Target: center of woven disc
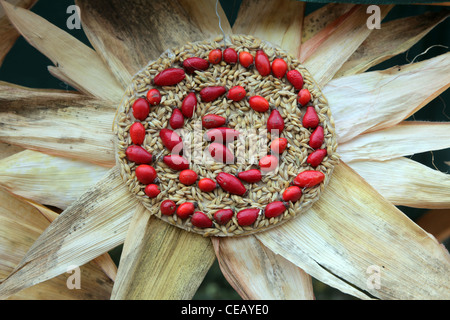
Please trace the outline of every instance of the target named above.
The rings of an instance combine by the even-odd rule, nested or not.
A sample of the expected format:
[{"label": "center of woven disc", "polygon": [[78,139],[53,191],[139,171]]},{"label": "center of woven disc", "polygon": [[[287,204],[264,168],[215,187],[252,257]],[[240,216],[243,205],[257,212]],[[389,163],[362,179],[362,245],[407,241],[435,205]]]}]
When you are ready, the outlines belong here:
[{"label": "center of woven disc", "polygon": [[134,77],[119,108],[115,126],[117,137],[117,159],[124,182],[141,203],[155,216],[177,227],[206,236],[235,236],[248,234],[274,227],[304,212],[317,200],[328,182],[334,165],[338,161],[333,123],[327,102],[308,71],[294,58],[284,51],[270,44],[249,36],[237,35],[226,39],[224,46],[223,38],[203,42],[189,43],[180,48],[166,51],[159,59],[150,63]]}]

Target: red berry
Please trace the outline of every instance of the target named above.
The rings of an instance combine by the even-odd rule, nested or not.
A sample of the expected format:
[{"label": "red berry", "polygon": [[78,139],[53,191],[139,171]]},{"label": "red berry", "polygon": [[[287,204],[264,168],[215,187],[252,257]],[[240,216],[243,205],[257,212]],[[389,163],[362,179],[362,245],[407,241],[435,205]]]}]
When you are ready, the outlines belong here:
[{"label": "red berry", "polygon": [[169,123],[172,129],[178,129],[184,126],[184,117],[182,113],[179,108],[174,108],[172,112],[172,114],[169,120]]},{"label": "red berry", "polygon": [[245,194],[247,190],[240,180],[236,177],[228,173],[222,172],[217,175],[216,180],[220,187],[224,190],[232,194],[240,195],[241,196]]},{"label": "red berry", "polygon": [[273,140],[270,145],[270,148],[272,152],[278,154],[282,154],[286,148],[288,142],[286,138],[281,137]]},{"label": "red berry", "polygon": [[198,103],[197,98],[194,92],[191,92],[183,99],[181,109],[182,114],[187,118],[192,118]]},{"label": "red berry", "polygon": [[209,54],[208,59],[211,64],[217,64],[221,62],[222,58],[222,51],[219,49],[213,49]]},{"label": "red berry", "polygon": [[301,89],[298,94],[298,100],[297,98],[298,103],[302,106],[305,106],[311,99],[311,95],[308,89],[304,88],[305,89]]},{"label": "red berry", "polygon": [[252,55],[249,52],[243,51],[239,53],[239,60],[240,64],[244,67],[247,68],[251,65],[252,65],[254,60]]},{"label": "red berry", "polygon": [[272,72],[275,77],[279,79],[283,78],[287,71],[288,67],[286,61],[280,58],[276,58],[278,59],[274,59],[272,63]]},{"label": "red berry", "polygon": [[230,221],[234,214],[233,210],[231,209],[221,209],[216,212],[215,212],[213,216],[215,221],[219,224],[222,225],[224,225]]},{"label": "red berry", "polygon": [[193,73],[197,70],[203,71],[205,70],[209,67],[209,63],[207,60],[197,57],[192,57],[185,59],[183,62],[183,66],[188,73]]},{"label": "red berry", "polygon": [[187,185],[191,185],[195,183],[198,177],[197,173],[195,171],[188,169],[181,171],[179,175],[179,180],[182,184]]},{"label": "red berry", "polygon": [[249,100],[249,104],[252,109],[258,112],[264,112],[268,110],[269,108],[269,103],[264,97],[260,96],[251,96]]},{"label": "red berry", "polygon": [[139,98],[133,103],[132,107],[133,115],[136,119],[141,120],[145,120],[150,112],[150,108],[149,104],[147,100],[143,98]]},{"label": "red berry", "polygon": [[296,70],[289,70],[286,75],[287,79],[293,86],[296,90],[301,90],[303,86],[304,83],[303,78],[300,72]]},{"label": "red berry", "polygon": [[327,154],[327,150],[325,149],[318,149],[309,155],[307,159],[307,163],[311,165],[313,167],[317,167],[321,163],[323,159]]},{"label": "red berry", "polygon": [[318,125],[320,120],[315,110],[314,106],[308,106],[306,111],[303,117],[302,123],[303,127],[308,128],[316,128]]},{"label": "red berry", "polygon": [[186,219],[193,214],[195,210],[195,206],[193,203],[189,202],[185,202],[185,203],[180,204],[176,210],[176,215],[182,219]]},{"label": "red berry", "polygon": [[284,129],[285,123],[278,110],[274,109],[271,113],[267,121],[267,127],[268,131],[272,134],[279,135]]},{"label": "red berry", "polygon": [[169,155],[163,157],[163,162],[172,169],[175,170],[179,171],[184,170],[189,168],[189,164],[188,160],[183,157],[179,155]]},{"label": "red berry", "polygon": [[258,50],[256,53],[255,58],[255,66],[258,71],[262,76],[266,76],[270,74],[271,73],[271,69],[270,62],[267,55],[262,50]]},{"label": "red berry", "polygon": [[238,173],[237,177],[242,180],[248,183],[254,183],[258,182],[262,179],[262,175],[259,169],[251,169],[249,170]]},{"label": "red berry", "polygon": [[163,215],[165,215],[169,216],[174,214],[176,210],[176,205],[174,201],[170,200],[164,200],[161,204],[160,206],[160,210]]},{"label": "red berry", "polygon": [[274,202],[267,204],[267,205],[264,211],[266,219],[267,218],[271,218],[276,217],[282,214],[286,211],[286,207],[284,203],[281,201],[274,201]]},{"label": "red berry", "polygon": [[215,100],[226,92],[226,88],[222,86],[211,86],[203,88],[200,92],[201,100],[204,102],[210,102],[214,100]]},{"label": "red berry", "polygon": [[168,86],[175,85],[185,79],[185,73],[183,69],[177,68],[169,68],[162,71],[155,76],[153,81],[155,85],[160,86]]},{"label": "red berry", "polygon": [[147,185],[144,191],[146,195],[150,198],[154,198],[158,196],[160,194],[160,190],[158,186],[159,185],[154,184],[151,184]]},{"label": "red berry", "polygon": [[293,184],[301,188],[307,187],[311,187],[315,186],[319,184],[324,180],[325,176],[322,172],[313,170],[307,170],[298,174],[294,179]]},{"label": "red berry", "polygon": [[153,159],[152,155],[142,147],[134,145],[130,145],[126,150],[126,156],[128,160],[136,163],[137,164],[144,164],[151,163]]},{"label": "red berry", "polygon": [[183,143],[181,137],[174,131],[166,128],[162,128],[164,129],[161,129],[159,134],[163,144],[168,150],[178,154],[183,148]]},{"label": "red berry", "polygon": [[199,228],[209,228],[213,226],[213,222],[212,221],[207,215],[202,212],[197,211],[192,215],[191,220],[192,225]]},{"label": "red berry", "polygon": [[130,136],[133,143],[137,145],[141,145],[144,142],[146,133],[145,128],[140,122],[135,122],[130,128]]},{"label": "red berry", "polygon": [[223,143],[236,140],[240,134],[240,132],[234,129],[229,128],[225,127],[217,127],[219,128],[215,128],[208,130],[205,134],[205,139],[208,141],[215,141],[221,143]]},{"label": "red berry", "polygon": [[151,166],[146,164],[142,164],[137,167],[135,171],[136,177],[138,181],[145,185],[149,184],[153,182],[157,176],[156,170]]},{"label": "red berry", "polygon": [[259,164],[261,171],[266,172],[272,171],[275,170],[278,165],[278,159],[276,156],[272,155],[267,155],[260,159]]},{"label": "red berry", "polygon": [[250,208],[248,209],[244,209],[238,212],[236,216],[239,225],[242,226],[247,226],[251,225],[255,222],[258,217],[261,210],[257,209]]},{"label": "red berry", "polygon": [[161,94],[159,90],[155,88],[148,90],[146,97],[149,104],[154,106],[159,104],[161,101]]},{"label": "red berry", "polygon": [[318,126],[311,134],[310,136],[309,143],[310,147],[317,149],[321,147],[323,143],[324,139],[324,130],[322,126]]},{"label": "red berry", "polygon": [[208,129],[215,128],[223,126],[226,122],[226,118],[223,117],[215,114],[209,114],[202,117],[202,125],[203,127]]},{"label": "red berry", "polygon": [[214,142],[209,145],[208,149],[210,154],[215,161],[223,163],[228,164],[234,163],[234,156],[232,152],[223,144]]},{"label": "red berry", "polygon": [[236,51],[232,48],[226,48],[223,53],[223,59],[226,63],[231,64],[236,64],[238,60],[238,56]]},{"label": "red berry", "polygon": [[232,100],[237,102],[240,101],[245,98],[246,94],[246,93],[245,89],[241,86],[234,86],[228,91],[227,95],[227,99]]},{"label": "red berry", "polygon": [[201,191],[206,192],[210,192],[214,190],[215,189],[217,185],[215,181],[209,178],[203,178],[198,182],[198,186]]},{"label": "red berry", "polygon": [[299,200],[301,198],[302,194],[302,190],[297,186],[289,186],[283,193],[282,198],[284,201],[288,201],[295,202]]}]

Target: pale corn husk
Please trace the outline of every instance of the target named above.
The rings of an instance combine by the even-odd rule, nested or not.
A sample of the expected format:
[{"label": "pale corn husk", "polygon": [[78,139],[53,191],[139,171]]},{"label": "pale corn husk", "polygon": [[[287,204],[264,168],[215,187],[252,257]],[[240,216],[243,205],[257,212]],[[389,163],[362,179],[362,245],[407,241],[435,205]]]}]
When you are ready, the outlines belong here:
[{"label": "pale corn husk", "polygon": [[6,14],[11,22],[27,41],[51,60],[56,65],[53,74],[60,76],[61,80],[66,82],[70,85],[84,93],[110,101],[119,102],[123,92],[122,88],[105,65],[96,52],[85,45],[81,42],[64,31],[56,27],[44,19],[28,10],[14,6],[5,1],[0,1]]},{"label": "pale corn husk", "polygon": [[382,161],[428,151],[450,148],[450,122],[447,123],[411,121],[406,121],[389,128],[360,135],[351,140],[341,144],[338,147],[338,153],[341,155],[341,159],[347,163],[355,161],[366,160],[375,160]]},{"label": "pale corn husk", "polygon": [[381,194],[395,205],[401,205],[419,208],[450,208],[450,175],[430,168],[410,159],[401,157],[387,161],[363,161],[353,162],[348,164]]},{"label": "pale corn husk", "polygon": [[387,299],[448,299],[450,294],[450,280],[448,276],[450,256],[445,248],[390,203],[382,198],[375,190],[343,163],[335,167],[334,176],[321,198],[308,212],[289,223],[255,235],[264,245],[300,267],[312,276],[340,290],[364,299],[376,298]]},{"label": "pale corn husk", "polygon": [[323,89],[324,94],[328,100],[335,120],[338,142],[343,143],[365,132],[369,132],[390,127],[409,117],[450,86],[448,75],[450,71],[450,52],[421,62],[395,67],[382,71],[376,71],[334,79]]},{"label": "pale corn husk", "polygon": [[274,253],[260,242],[252,235],[240,238],[212,238],[216,253],[222,273],[228,281],[243,299],[254,300],[313,300],[314,296],[311,277],[301,269],[281,256]]}]

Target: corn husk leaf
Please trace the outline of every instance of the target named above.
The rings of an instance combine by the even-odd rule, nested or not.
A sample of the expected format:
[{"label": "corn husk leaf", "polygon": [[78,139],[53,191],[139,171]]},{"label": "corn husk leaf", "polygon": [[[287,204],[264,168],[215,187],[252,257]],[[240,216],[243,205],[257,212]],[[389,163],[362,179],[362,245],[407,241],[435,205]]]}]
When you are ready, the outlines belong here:
[{"label": "corn husk leaf", "polygon": [[416,16],[403,18],[394,20],[381,24],[380,29],[375,29],[370,35],[344,64],[335,76],[336,78],[354,74],[361,73],[378,64],[390,58],[406,51],[421,39],[437,25],[449,17],[449,10],[443,10],[439,12],[428,12],[424,14]]},{"label": "corn husk leaf", "polygon": [[281,256],[274,253],[258,241],[254,236],[250,236],[235,238],[212,238],[212,239],[221,270],[227,280],[243,299],[252,300],[309,300],[314,299],[311,277],[302,270]]},{"label": "corn husk leaf", "polygon": [[248,0],[244,0],[241,4],[237,17],[232,29],[235,34],[250,34],[254,36],[270,42],[284,49],[292,54],[297,58],[301,42],[301,34],[304,12],[304,3],[300,1],[292,1],[288,0],[278,1],[262,0],[264,1]]},{"label": "corn husk leaf", "polygon": [[450,148],[450,123],[446,123],[411,121],[405,121],[389,128],[360,135],[351,140],[338,145],[338,152],[341,156],[342,160],[348,163],[353,161],[368,160],[380,160],[382,161],[428,151]]},{"label": "corn husk leaf", "polygon": [[70,35],[37,15],[28,10],[14,6],[5,1],[0,1],[10,21],[27,41],[52,61],[55,66],[53,74],[59,75],[61,80],[66,82],[73,87],[89,95],[110,101],[119,102],[123,93],[123,89],[95,51],[85,45],[80,41]]},{"label": "corn husk leaf", "polygon": [[113,144],[114,135],[112,131],[112,125],[116,109],[110,103],[73,93],[65,93],[54,90],[38,90],[21,87],[2,82],[0,86],[0,140],[26,148],[73,159],[78,159],[109,167],[115,166],[115,158]]},{"label": "corn husk leaf", "polygon": [[[0,190],[0,279],[6,278],[13,270],[35,241],[50,223],[33,205],[29,204],[26,200],[12,195],[6,191]],[[93,263],[88,263],[80,268],[81,288],[70,290],[67,285],[71,273],[66,273],[21,291],[9,297],[9,299],[26,300],[30,299],[37,300],[56,300],[87,299],[109,299],[112,288],[112,283],[100,269]]]},{"label": "corn husk leaf", "polygon": [[173,226],[154,217],[150,217],[149,212],[142,206],[138,206],[129,228],[119,266],[118,276],[113,292],[112,299],[140,300],[145,299],[170,299],[183,300],[192,298],[215,259],[215,255],[210,238],[206,238],[194,233],[188,232]]},{"label": "corn husk leaf", "polygon": [[68,267],[73,265],[80,266],[123,243],[131,217],[137,205],[137,201],[124,184],[120,176],[119,169],[115,167],[109,171],[105,177],[87,191],[55,220],[49,226],[33,244],[21,261],[7,278],[0,283],[0,298],[4,299],[24,289],[52,278],[66,272]]},{"label": "corn husk leaf", "polygon": [[448,299],[450,292],[450,255],[434,238],[415,224],[405,215],[377,193],[372,187],[342,162],[336,167],[329,184],[311,209],[288,223],[255,235],[265,246],[297,265],[313,277],[342,291],[364,299],[376,298],[385,299]]},{"label": "corn husk leaf", "polygon": [[449,87],[450,83],[448,75],[450,71],[450,52],[421,62],[395,67],[382,71],[376,71],[334,79],[323,89],[323,93],[327,97],[335,122],[337,138],[339,143],[343,143],[352,139],[362,133],[375,131],[390,127],[404,120],[421,108]]},{"label": "corn husk leaf", "polygon": [[387,161],[361,161],[349,163],[349,165],[381,194],[395,205],[401,205],[419,208],[450,208],[450,175],[437,171],[410,159],[401,157]]}]

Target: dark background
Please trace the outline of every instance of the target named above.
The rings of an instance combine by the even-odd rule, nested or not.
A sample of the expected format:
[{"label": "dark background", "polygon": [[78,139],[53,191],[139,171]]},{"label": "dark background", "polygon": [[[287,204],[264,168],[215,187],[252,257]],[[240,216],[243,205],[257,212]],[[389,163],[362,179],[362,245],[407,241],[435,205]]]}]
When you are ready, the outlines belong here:
[{"label": "dark background", "polygon": [[[47,66],[53,63],[20,37],[5,59],[0,69],[0,81],[5,81],[32,88],[49,88],[74,90],[67,84],[51,76],[47,70]],[[433,45],[441,45],[432,48],[425,54],[419,57],[414,61],[421,61],[447,52],[450,45],[450,22],[448,18],[428,34],[407,52],[384,62],[370,70],[380,70],[395,66],[409,63],[418,55],[424,52]],[[74,4],[74,1],[64,0],[39,0],[31,10],[90,46],[89,42],[82,29],[67,30],[66,21],[69,16],[66,12],[68,6]],[[241,299],[223,277],[216,262],[206,277],[204,282],[199,289],[194,299]],[[450,94],[448,90],[415,114],[410,120],[441,121],[450,121],[450,109],[447,105],[450,100]],[[416,154],[409,158],[411,158],[432,168],[448,173],[449,167],[445,162],[450,160],[450,149]],[[397,5],[388,15],[384,21],[392,20],[398,18],[421,14],[425,12],[442,10],[442,7],[427,5]],[[318,281],[313,280],[316,299],[355,299]],[[235,21],[241,0],[222,0],[221,3],[232,25]],[[412,220],[416,220],[428,210],[400,207]],[[321,7],[325,1],[317,1],[306,4],[306,14],[311,12]],[[121,246],[110,252],[116,263],[120,260]],[[449,248],[448,239],[444,244]],[[377,1],[370,1],[370,3],[377,3]]]}]

